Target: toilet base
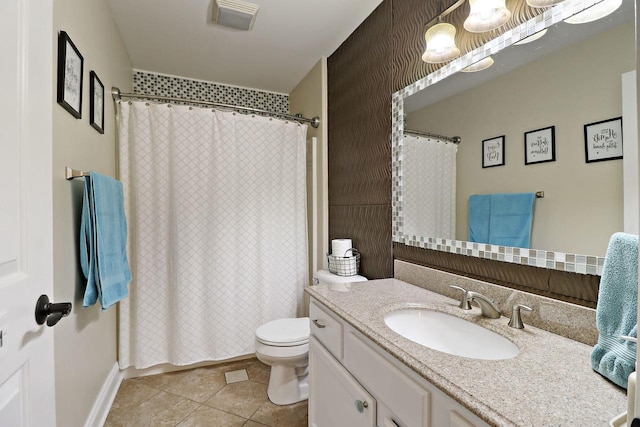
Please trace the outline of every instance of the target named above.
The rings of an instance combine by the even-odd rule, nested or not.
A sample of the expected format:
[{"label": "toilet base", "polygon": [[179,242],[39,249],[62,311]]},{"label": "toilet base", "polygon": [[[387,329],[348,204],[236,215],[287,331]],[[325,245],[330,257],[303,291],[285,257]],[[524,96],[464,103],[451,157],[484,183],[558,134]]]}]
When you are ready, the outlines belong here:
[{"label": "toilet base", "polygon": [[272,365],[267,393],[270,401],[277,405],[288,405],[303,401],[308,399],[309,392],[308,385],[308,370],[307,366],[299,367],[280,365]]}]

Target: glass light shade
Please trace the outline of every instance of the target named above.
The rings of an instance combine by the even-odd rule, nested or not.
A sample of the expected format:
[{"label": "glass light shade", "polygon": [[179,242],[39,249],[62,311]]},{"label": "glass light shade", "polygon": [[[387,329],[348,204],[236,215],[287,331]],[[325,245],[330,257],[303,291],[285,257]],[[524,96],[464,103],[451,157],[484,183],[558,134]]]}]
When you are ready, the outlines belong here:
[{"label": "glass light shade", "polygon": [[476,62],[462,69],[461,68],[461,72],[475,72],[484,70],[490,67],[494,64],[494,61],[491,56],[488,56],[479,61]]},{"label": "glass light shade", "polygon": [[489,31],[498,28],[507,22],[511,16],[511,12],[505,7],[505,0],[469,0],[470,8],[470,14],[464,22],[464,27],[467,31],[476,33]]},{"label": "glass light shade", "polygon": [[572,24],[579,24],[591,22],[602,18],[612,13],[620,7],[622,3],[622,0],[603,0],[603,1],[592,6],[564,20],[564,22]]},{"label": "glass light shade", "polygon": [[461,52],[455,44],[455,38],[456,30],[453,25],[446,23],[438,23],[426,31],[425,35],[426,45],[426,49],[422,56],[423,61],[430,63],[441,63],[449,61],[459,56]]},{"label": "glass light shade", "polygon": [[542,37],[547,33],[547,29],[546,28],[525,38],[513,44],[516,45],[522,45],[533,42],[533,41],[537,40]]},{"label": "glass light shade", "polygon": [[544,8],[549,7],[562,2],[563,0],[526,0],[526,3],[530,6],[534,8]]}]

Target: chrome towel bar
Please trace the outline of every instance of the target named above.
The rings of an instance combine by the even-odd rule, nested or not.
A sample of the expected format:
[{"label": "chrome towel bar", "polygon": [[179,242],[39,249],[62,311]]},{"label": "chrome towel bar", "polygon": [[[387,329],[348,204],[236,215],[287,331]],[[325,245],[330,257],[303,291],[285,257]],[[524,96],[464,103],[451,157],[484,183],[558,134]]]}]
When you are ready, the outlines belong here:
[{"label": "chrome towel bar", "polygon": [[65,177],[67,180],[71,180],[77,178],[89,176],[89,172],[85,172],[73,169],[67,166],[65,166]]}]

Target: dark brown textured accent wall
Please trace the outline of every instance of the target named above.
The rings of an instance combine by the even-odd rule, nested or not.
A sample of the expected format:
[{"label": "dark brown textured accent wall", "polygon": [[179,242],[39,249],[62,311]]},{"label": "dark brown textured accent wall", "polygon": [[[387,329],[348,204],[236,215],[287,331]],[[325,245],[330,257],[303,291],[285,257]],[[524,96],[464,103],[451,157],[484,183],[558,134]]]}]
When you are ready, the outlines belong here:
[{"label": "dark brown textured accent wall", "polygon": [[393,260],[391,234],[391,149],[390,145],[391,121],[391,1],[384,1],[340,47],[328,60],[328,88],[329,224],[329,239],[340,238],[350,238],[362,255],[360,273],[371,279],[391,277],[393,273]]},{"label": "dark brown textured accent wall", "polygon": [[598,294],[599,276],[578,274],[533,267],[430,250],[394,243],[394,255],[396,259],[443,270],[448,272],[486,281],[529,292],[589,307],[595,308]]},{"label": "dark brown textured accent wall", "polygon": [[[328,118],[329,182],[329,239],[351,237],[362,255],[360,273],[371,279],[393,277],[393,256],[399,259],[591,307],[595,307],[600,277],[531,267],[428,250],[392,243],[391,222],[391,94],[434,71],[437,66],[424,64],[421,59],[424,43],[425,24],[438,14],[439,2],[419,0],[385,0],[328,59],[329,114]],[[463,52],[479,46],[498,35],[493,32],[475,35],[461,31],[463,19],[469,14],[466,3],[446,19],[460,29],[456,39]],[[523,0],[508,0],[507,5],[514,15],[505,28],[511,28],[541,12],[528,7]]]}]

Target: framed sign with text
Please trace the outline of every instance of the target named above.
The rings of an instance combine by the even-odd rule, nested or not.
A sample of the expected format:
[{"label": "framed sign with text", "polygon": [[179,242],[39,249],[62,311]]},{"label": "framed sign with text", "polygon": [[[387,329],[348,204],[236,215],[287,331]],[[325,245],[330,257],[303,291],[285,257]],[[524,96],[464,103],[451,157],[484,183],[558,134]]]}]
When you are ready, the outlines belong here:
[{"label": "framed sign with text", "polygon": [[584,125],[585,149],[586,163],[618,159],[623,159],[622,117],[615,118]]},{"label": "framed sign with text", "polygon": [[60,31],[58,38],[58,65],[57,88],[57,102],[73,116],[79,120],[81,117],[82,104],[83,70],[83,57],[68,35],[65,31]]},{"label": "framed sign with text", "polygon": [[551,162],[555,161],[555,126],[552,126],[524,133],[525,141],[525,165],[547,162]]},{"label": "framed sign with text", "polygon": [[505,135],[500,136],[488,139],[482,141],[482,168],[485,168],[505,165]]}]

